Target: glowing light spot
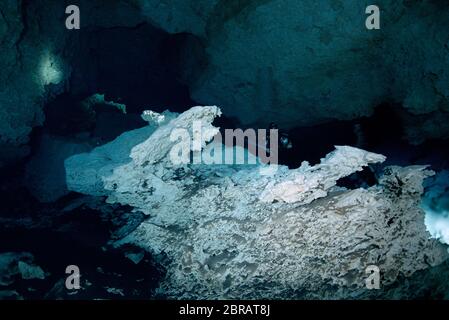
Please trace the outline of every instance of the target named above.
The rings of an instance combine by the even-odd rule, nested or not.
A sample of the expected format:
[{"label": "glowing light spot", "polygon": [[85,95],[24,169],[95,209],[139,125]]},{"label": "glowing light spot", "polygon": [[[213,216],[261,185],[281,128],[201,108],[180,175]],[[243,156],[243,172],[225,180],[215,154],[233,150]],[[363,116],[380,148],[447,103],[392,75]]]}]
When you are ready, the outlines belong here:
[{"label": "glowing light spot", "polygon": [[436,239],[445,244],[449,244],[449,171],[445,170],[437,174],[434,178],[427,181],[426,192],[422,201],[422,207],[425,213],[425,223],[427,231],[430,233],[431,237]]},{"label": "glowing light spot", "polygon": [[61,69],[59,59],[51,54],[46,52],[42,58],[40,65],[40,74],[41,80],[44,85],[55,84],[60,83],[63,79],[63,73]]},{"label": "glowing light spot", "polygon": [[442,213],[424,209],[426,213],[425,218],[425,223],[427,231],[431,234],[432,238],[438,239],[441,242],[445,244],[449,244],[449,212],[442,212]]}]

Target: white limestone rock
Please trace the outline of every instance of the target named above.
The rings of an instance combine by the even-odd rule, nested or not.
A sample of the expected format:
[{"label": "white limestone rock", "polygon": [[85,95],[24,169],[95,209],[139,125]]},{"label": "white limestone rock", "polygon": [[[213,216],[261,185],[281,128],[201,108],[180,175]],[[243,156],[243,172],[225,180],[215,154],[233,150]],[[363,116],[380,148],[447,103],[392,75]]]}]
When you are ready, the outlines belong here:
[{"label": "white limestone rock", "polygon": [[[200,121],[203,133],[209,133],[204,138],[206,142],[210,141],[218,131],[218,129],[211,126],[211,123],[215,117],[222,115],[219,107],[213,106],[204,107],[196,106],[181,114],[175,119],[171,121],[165,126],[160,127],[144,142],[134,147],[131,151],[130,155],[134,162],[141,165],[145,163],[154,164],[162,161],[169,162],[168,154],[171,149],[176,143],[170,140],[170,135],[174,129],[187,129],[191,137],[193,136],[193,121]],[[193,151],[201,151],[199,150],[195,150],[192,146]],[[201,144],[205,147],[205,142]]]},{"label": "white limestone rock", "polygon": [[130,161],[129,155],[132,148],[143,141],[154,132],[155,128],[151,126],[147,126],[132,131],[126,132],[121,135],[112,142],[94,149],[91,153],[79,154],[66,159],[64,163],[66,171],[66,177],[67,189],[75,191],[85,194],[99,196],[109,193],[104,189],[103,178],[112,173],[113,169],[119,165]]},{"label": "white limestone rock", "polygon": [[271,182],[262,193],[260,200],[266,202],[281,201],[289,203],[300,203],[307,204],[318,198],[324,197],[328,194],[328,190],[337,184],[338,180],[355,172],[360,171],[367,165],[385,161],[385,156],[372,153],[359,149],[347,146],[337,146],[335,151],[329,154],[326,158],[322,159],[320,164],[311,167],[307,162],[303,163],[299,169],[290,171],[287,177],[281,182]]},{"label": "white limestone rock", "polygon": [[[160,258],[168,273],[157,291],[170,298],[210,299],[273,298],[322,298],[363,297],[367,292],[365,288],[365,268],[374,264],[381,269],[383,287],[394,283],[400,275],[408,277],[416,272],[442,263],[447,257],[446,247],[429,237],[424,225],[424,216],[420,204],[423,180],[433,173],[424,167],[389,167],[378,184],[368,189],[347,190],[333,187],[338,179],[357,171],[367,164],[385,161],[384,156],[349,147],[339,147],[319,164],[311,168],[307,163],[295,171],[281,165],[274,176],[260,175],[260,166],[189,165],[175,166],[169,160],[169,149],[173,145],[168,136],[173,128],[186,128],[194,120],[203,119],[205,128],[212,130],[210,123],[220,110],[215,107],[195,107],[167,124],[163,125],[131,149],[132,135],[119,137],[116,141],[97,149],[107,150],[113,147],[116,153],[128,154],[127,161],[98,161],[94,168],[91,162],[98,158],[98,151],[83,155],[84,163],[76,156],[66,162],[68,179],[85,175],[84,170],[97,174],[97,183],[86,180],[71,185],[74,191],[108,195],[108,202],[129,205],[149,215],[134,231],[115,243],[116,246],[132,243]],[[287,181],[294,181],[297,188],[294,193],[285,195]],[[299,179],[293,180],[301,173],[307,186],[304,196],[300,191]],[[81,182],[91,183],[86,188]]]},{"label": "white limestone rock", "polygon": [[[415,272],[442,263],[447,257],[446,248],[430,238],[423,223],[423,213],[419,205],[420,199],[419,186],[403,186],[395,178],[384,185],[375,186],[367,190],[361,189],[334,192],[307,205],[263,204],[251,192],[258,189],[257,183],[224,183],[220,186],[211,186],[204,188],[189,198],[178,200],[178,205],[170,210],[153,211],[154,216],[144,222],[131,234],[116,244],[133,243],[153,253],[168,256],[167,275],[158,292],[172,298],[212,299],[219,298],[233,299],[248,298],[336,298],[362,296],[367,293],[365,287],[366,267],[373,264],[379,266],[383,274],[382,286],[387,286],[395,281],[399,275],[410,276]],[[420,183],[429,173],[420,168],[408,169],[406,175],[412,175]],[[403,174],[402,169],[394,169],[394,176]]]},{"label": "white limestone rock", "polygon": [[[122,199],[123,194],[131,194],[138,193],[132,202],[134,207],[141,209],[145,213],[149,214],[150,210],[141,199],[150,196],[155,201],[152,206],[175,200],[179,194],[185,193],[178,185],[184,186],[187,182],[165,181],[184,174],[187,169],[180,165],[174,168],[169,157],[169,152],[176,142],[170,140],[171,130],[185,128],[193,137],[192,126],[193,121],[201,121],[204,138],[208,141],[219,131],[210,124],[216,116],[220,115],[220,110],[215,106],[210,107],[195,107],[173,119],[164,125],[152,125],[124,133],[112,142],[95,149],[90,153],[73,156],[65,161],[68,189],[90,195],[109,195],[109,201],[113,202],[124,203],[130,199]],[[205,146],[205,140],[200,144]]]},{"label": "white limestone rock", "polygon": [[167,110],[161,113],[158,113],[151,110],[145,110],[142,114],[141,116],[143,120],[147,122],[151,125],[155,125],[159,126],[168,122],[177,117],[178,113],[173,113]]}]

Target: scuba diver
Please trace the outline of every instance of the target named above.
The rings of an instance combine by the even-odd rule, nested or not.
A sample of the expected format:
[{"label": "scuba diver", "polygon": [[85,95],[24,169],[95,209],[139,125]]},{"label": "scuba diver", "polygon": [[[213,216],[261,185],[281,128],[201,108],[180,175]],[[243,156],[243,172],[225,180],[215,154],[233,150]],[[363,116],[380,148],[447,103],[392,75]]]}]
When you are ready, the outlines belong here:
[{"label": "scuba diver", "polygon": [[[279,129],[277,124],[273,122],[271,122],[267,131],[274,130],[278,130],[278,145],[280,149],[292,149],[293,147],[292,142],[290,141],[288,133],[280,130]],[[266,144],[266,148],[269,153],[270,147],[270,135],[269,133],[267,139]]]}]

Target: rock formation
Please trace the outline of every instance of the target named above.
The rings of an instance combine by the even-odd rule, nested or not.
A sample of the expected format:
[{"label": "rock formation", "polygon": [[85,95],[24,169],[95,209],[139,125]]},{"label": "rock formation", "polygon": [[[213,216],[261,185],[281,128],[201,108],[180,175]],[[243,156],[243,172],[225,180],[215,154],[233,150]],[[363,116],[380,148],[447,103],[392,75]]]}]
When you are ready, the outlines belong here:
[{"label": "rock formation", "polygon": [[7,288],[19,280],[30,280],[37,279],[42,280],[46,278],[46,274],[41,267],[33,263],[34,258],[33,255],[27,252],[22,253],[12,252],[0,253],[0,299],[22,299],[18,292]]},{"label": "rock formation", "polygon": [[131,206],[148,216],[134,231],[115,243],[116,246],[135,244],[157,256],[168,271],[157,292],[170,298],[324,298],[365,297],[368,293],[365,287],[366,267],[376,264],[382,271],[382,286],[390,286],[401,276],[409,277],[416,272],[443,263],[448,254],[445,246],[429,237],[423,222],[424,214],[420,206],[420,198],[423,192],[423,180],[434,173],[423,166],[387,167],[378,184],[367,189],[350,190],[335,186],[337,180],[359,170],[365,165],[385,161],[384,156],[350,147],[339,147],[315,166],[304,163],[299,169],[291,170],[282,166],[271,176],[261,175],[260,165],[176,165],[171,162],[170,149],[177,143],[169,139],[171,130],[182,128],[191,130],[192,121],[201,120],[207,134],[203,136],[203,147],[212,137],[211,132],[216,132],[210,123],[220,112],[217,107],[195,107],[159,127],[153,125],[126,133],[110,143],[95,149],[90,153],[73,156],[66,161],[67,183],[70,190],[92,195],[107,195],[107,202]]}]

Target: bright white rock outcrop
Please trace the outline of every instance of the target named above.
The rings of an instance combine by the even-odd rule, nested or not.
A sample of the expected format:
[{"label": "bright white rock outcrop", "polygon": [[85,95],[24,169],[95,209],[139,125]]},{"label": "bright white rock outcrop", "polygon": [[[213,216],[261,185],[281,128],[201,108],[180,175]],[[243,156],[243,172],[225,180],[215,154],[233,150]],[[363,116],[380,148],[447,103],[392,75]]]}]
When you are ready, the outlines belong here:
[{"label": "bright white rock outcrop", "polygon": [[434,238],[439,239],[442,243],[449,244],[449,188],[447,184],[449,180],[449,171],[443,170],[426,182],[426,191],[422,206],[426,214],[425,219],[425,223],[428,231]]},{"label": "bright white rock outcrop", "polygon": [[369,164],[381,162],[385,161],[386,157],[359,149],[347,146],[337,146],[335,151],[322,160],[320,164],[312,167],[305,161],[299,169],[289,171],[287,180],[284,176],[281,183],[277,183],[274,181],[270,182],[261,196],[261,201],[272,202],[276,200],[291,203],[297,203],[299,202],[307,204],[318,198],[326,196],[328,191],[331,187],[335,186],[338,180],[362,169]]},{"label": "bright white rock outcrop", "polygon": [[[394,283],[399,276],[409,276],[416,272],[441,263],[447,258],[446,246],[430,238],[424,224],[424,215],[420,205],[420,198],[423,192],[422,181],[434,173],[424,166],[387,168],[378,185],[365,189],[349,190],[335,186],[338,179],[357,171],[368,164],[385,161],[384,156],[350,147],[339,147],[315,166],[304,163],[298,170],[291,170],[281,165],[273,176],[261,175],[260,165],[172,165],[169,152],[176,142],[170,140],[170,132],[177,127],[191,131],[192,120],[200,120],[204,130],[203,145],[212,138],[211,132],[217,132],[210,123],[221,111],[216,107],[195,107],[157,128],[151,126],[126,133],[110,143],[85,154],[74,156],[66,161],[67,184],[71,190],[94,195],[107,195],[107,202],[129,205],[147,214],[147,219],[115,245],[135,244],[157,256],[168,271],[158,290],[160,294],[172,298],[323,298],[362,297],[370,292],[365,289],[366,267],[377,264],[382,273],[382,287]],[[120,157],[111,157],[112,151]]]}]

